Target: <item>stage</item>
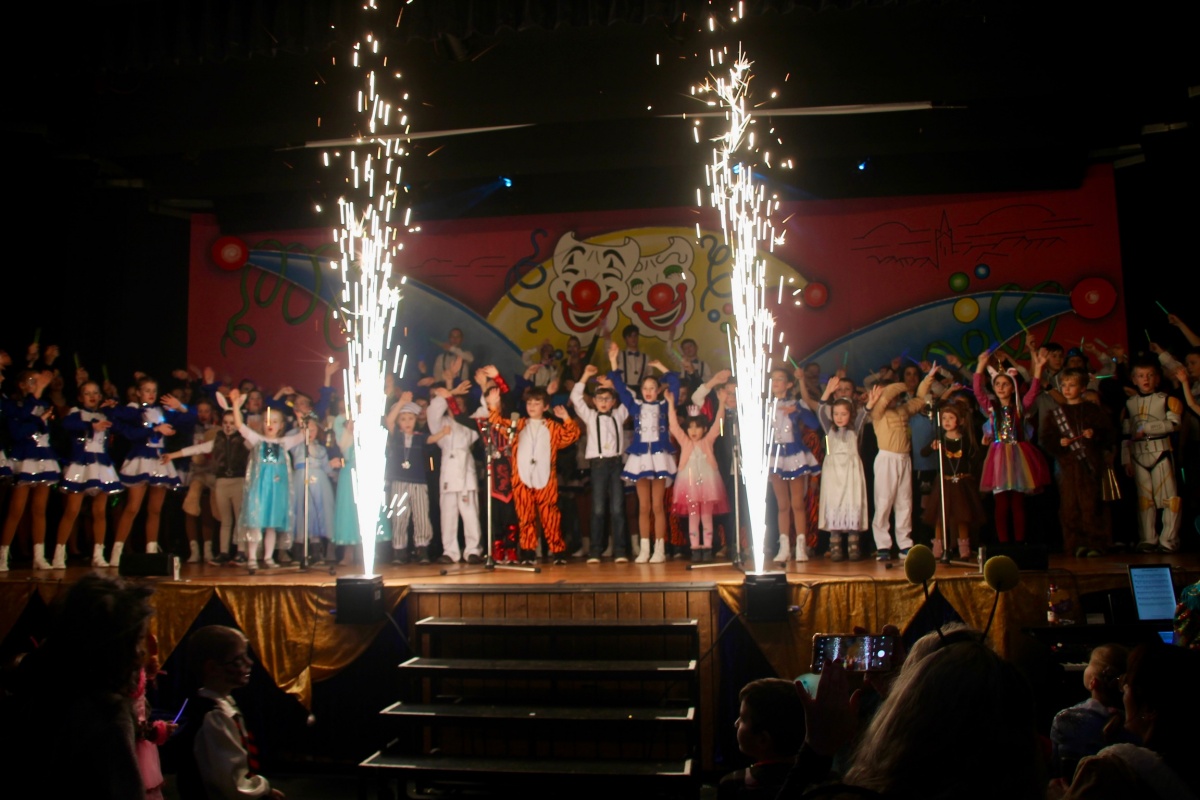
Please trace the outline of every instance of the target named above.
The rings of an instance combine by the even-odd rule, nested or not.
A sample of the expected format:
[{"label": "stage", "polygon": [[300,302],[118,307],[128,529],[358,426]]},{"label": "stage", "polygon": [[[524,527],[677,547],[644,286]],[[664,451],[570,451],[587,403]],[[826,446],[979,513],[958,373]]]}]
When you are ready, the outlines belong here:
[{"label": "stage", "polygon": [[[375,571],[383,576],[385,608],[395,625],[407,627],[407,639],[415,644],[412,623],[424,617],[566,619],[697,619],[700,654],[711,654],[723,629],[737,620],[777,675],[790,678],[807,671],[815,632],[848,632],[857,626],[876,632],[886,624],[926,629],[930,619],[956,616],[975,628],[985,626],[995,597],[975,568],[939,564],[929,587],[934,603],[948,603],[919,619],[926,601],[921,587],[906,582],[902,563],[812,561],[788,564],[786,621],[770,622],[747,620],[745,574],[729,564],[690,568],[687,561],[675,560],[662,564],[586,564],[581,559],[562,566],[542,565],[540,572],[470,565],[379,565]],[[364,626],[336,623],[336,577],[362,575],[362,567],[284,567],[251,575],[243,568],[184,564],[179,580],[146,578],[155,584],[153,630],[158,638],[161,662],[166,663],[204,608],[215,598],[245,633],[270,680],[306,708],[312,705],[313,684],[332,678],[362,656],[389,621]],[[1000,653],[1010,654],[1023,627],[1045,625],[1047,586],[1052,582],[1072,596],[1078,609],[1080,595],[1128,587],[1128,563],[1168,563],[1174,566],[1176,591],[1200,578],[1200,554],[1128,555],[1083,559],[1052,557],[1048,571],[1022,571],[1019,586],[1001,596],[989,638]],[[5,640],[35,595],[46,604],[91,568],[70,566],[64,573],[15,569],[0,577],[0,640]],[[722,657],[703,657],[700,664],[702,762],[711,765],[714,710],[722,691]]]}]

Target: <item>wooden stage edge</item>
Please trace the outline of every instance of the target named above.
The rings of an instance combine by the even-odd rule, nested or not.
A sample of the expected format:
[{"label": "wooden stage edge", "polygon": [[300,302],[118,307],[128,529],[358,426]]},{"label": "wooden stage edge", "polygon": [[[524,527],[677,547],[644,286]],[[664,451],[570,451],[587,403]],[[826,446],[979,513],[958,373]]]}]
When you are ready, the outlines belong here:
[{"label": "wooden stage edge", "polygon": [[[540,564],[540,572],[480,564],[420,565],[375,564],[374,573],[382,576],[386,587],[405,587],[414,592],[501,591],[510,587],[526,591],[643,591],[654,588],[672,587],[697,589],[742,582],[753,566],[743,570],[731,565],[702,565],[693,569],[687,560],[673,560],[660,564],[587,564],[580,558],[565,565]],[[258,570],[253,576],[244,568],[183,563],[179,582],[167,577],[145,579],[158,584],[319,586],[333,584],[337,578],[364,575],[362,565],[340,566],[313,565],[304,571],[293,565]],[[1200,572],[1200,553],[1177,554],[1125,554],[1091,558],[1051,556],[1048,570],[1023,572],[1027,574],[1065,574],[1078,577],[1124,576],[1128,564],[1168,563],[1186,575]],[[906,583],[903,561],[882,563],[871,560],[835,563],[820,559],[807,562],[789,562],[784,570],[789,584],[839,582]],[[94,569],[83,564],[70,566],[65,570],[38,570],[15,568],[0,574],[0,583],[70,584],[91,571],[116,577],[118,569]],[[938,564],[934,580],[981,579],[977,567]],[[780,572],[780,565],[767,562],[764,572]]]}]

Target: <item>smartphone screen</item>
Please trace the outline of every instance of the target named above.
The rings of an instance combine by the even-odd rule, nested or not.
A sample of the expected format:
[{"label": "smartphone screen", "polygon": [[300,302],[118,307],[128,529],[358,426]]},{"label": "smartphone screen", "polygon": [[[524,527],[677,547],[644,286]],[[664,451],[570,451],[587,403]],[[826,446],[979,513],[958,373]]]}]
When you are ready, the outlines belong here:
[{"label": "smartphone screen", "polygon": [[821,671],[826,660],[838,662],[848,671],[857,672],[885,672],[893,669],[894,637],[886,635],[859,635],[815,634],[813,640],[813,651],[812,672],[817,673]]}]

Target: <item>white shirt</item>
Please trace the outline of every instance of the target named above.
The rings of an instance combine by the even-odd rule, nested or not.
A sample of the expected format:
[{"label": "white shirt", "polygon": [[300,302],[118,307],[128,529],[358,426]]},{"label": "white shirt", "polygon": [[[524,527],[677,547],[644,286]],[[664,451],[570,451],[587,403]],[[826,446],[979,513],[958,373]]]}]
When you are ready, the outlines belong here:
[{"label": "white shirt", "polygon": [[522,482],[531,489],[540,489],[547,485],[551,474],[552,449],[551,444],[551,432],[544,420],[529,418],[519,435],[515,454],[518,472]]},{"label": "white shirt", "polygon": [[196,736],[193,753],[210,798],[254,798],[270,796],[270,783],[261,775],[250,775],[248,755],[243,744],[246,733],[240,711],[231,697],[220,695],[203,687],[198,694],[214,701],[216,707],[206,715]]},{"label": "white shirt", "polygon": [[457,492],[473,492],[478,490],[475,461],[470,448],[479,437],[478,432],[457,422],[449,414],[446,400],[438,395],[431,399],[427,414],[430,434],[438,434],[446,424],[451,426],[451,433],[436,442],[443,452],[439,480],[440,491],[444,493]]},{"label": "white shirt", "polygon": [[621,402],[616,402],[609,415],[602,415],[596,410],[588,406],[584,400],[584,382],[580,381],[573,386],[570,395],[570,400],[587,434],[584,458],[589,460],[602,457],[621,456],[624,451],[624,423],[630,413]]}]

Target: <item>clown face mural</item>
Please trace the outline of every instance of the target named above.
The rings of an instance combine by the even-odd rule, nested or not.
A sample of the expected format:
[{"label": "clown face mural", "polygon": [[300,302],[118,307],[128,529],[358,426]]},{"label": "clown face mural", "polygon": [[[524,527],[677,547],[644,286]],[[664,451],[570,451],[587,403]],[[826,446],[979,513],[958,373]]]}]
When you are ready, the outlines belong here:
[{"label": "clown face mural", "polygon": [[547,287],[552,304],[552,317],[555,327],[565,334],[578,336],[585,345],[599,334],[613,330],[616,325],[618,310],[628,297],[630,277],[637,268],[640,249],[636,241],[626,237],[620,244],[596,244],[577,240],[572,232],[568,232],[557,242],[553,260],[556,275]]},{"label": "clown face mural", "polygon": [[638,263],[637,269],[629,280],[629,294],[621,310],[638,327],[643,335],[667,341],[680,336],[686,323],[693,313],[695,304],[693,290],[696,281],[692,271],[694,252],[690,241],[682,237],[670,237],[667,248],[655,254],[642,257]]}]

